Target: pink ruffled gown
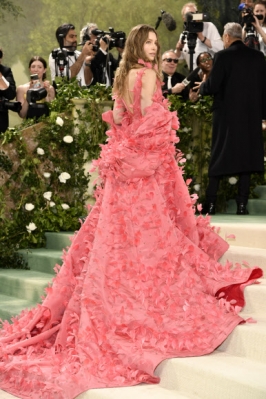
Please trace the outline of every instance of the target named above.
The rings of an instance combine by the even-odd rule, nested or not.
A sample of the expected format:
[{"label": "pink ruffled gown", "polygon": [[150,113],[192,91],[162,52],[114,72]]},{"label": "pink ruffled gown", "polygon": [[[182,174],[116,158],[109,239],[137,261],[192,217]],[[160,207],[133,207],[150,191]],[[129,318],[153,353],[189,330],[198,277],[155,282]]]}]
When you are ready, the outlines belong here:
[{"label": "pink ruffled gown", "polygon": [[87,389],[102,387],[128,386],[143,383],[158,383],[158,378],[154,374],[154,369],[163,359],[175,357],[198,356],[210,353],[231,333],[235,326],[245,321],[237,314],[244,304],[243,289],[263,275],[261,269],[224,266],[216,262],[229,247],[209,225],[209,218],[195,217],[193,208],[195,199],[191,199],[175,157],[176,132],[178,121],[176,115],[168,110],[167,101],[162,99],[161,86],[159,80],[153,102],[142,117],[140,106],[141,80],[146,68],[141,68],[138,73],[134,89],[133,114],[126,110],[121,126],[113,123],[112,110],[102,116],[112,126],[108,132],[108,143],[102,147],[101,155],[98,162],[103,185],[98,190],[96,203],[83,225],[73,238],[72,244],[64,257],[64,262],[42,304],[31,310],[26,310],[11,323],[4,322],[0,335],[0,388],[22,398],[41,399],[71,399]]}]

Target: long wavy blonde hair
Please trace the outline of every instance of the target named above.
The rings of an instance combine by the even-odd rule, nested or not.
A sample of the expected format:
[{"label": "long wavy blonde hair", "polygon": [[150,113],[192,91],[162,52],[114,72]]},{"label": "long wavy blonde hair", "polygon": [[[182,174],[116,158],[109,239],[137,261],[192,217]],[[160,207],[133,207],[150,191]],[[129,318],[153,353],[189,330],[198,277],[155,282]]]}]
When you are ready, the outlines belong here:
[{"label": "long wavy blonde hair", "polygon": [[126,78],[128,74],[131,69],[141,68],[145,66],[138,63],[138,60],[141,59],[146,62],[150,62],[155,68],[157,74],[159,79],[162,79],[161,74],[161,62],[160,47],[159,42],[157,48],[157,53],[155,59],[151,62],[146,56],[143,48],[145,43],[148,38],[150,32],[154,32],[158,38],[156,30],[152,27],[148,25],[142,24],[134,27],[130,32],[127,38],[121,61],[120,62],[119,67],[116,72],[115,77],[113,89],[113,93],[120,97],[124,94]]}]

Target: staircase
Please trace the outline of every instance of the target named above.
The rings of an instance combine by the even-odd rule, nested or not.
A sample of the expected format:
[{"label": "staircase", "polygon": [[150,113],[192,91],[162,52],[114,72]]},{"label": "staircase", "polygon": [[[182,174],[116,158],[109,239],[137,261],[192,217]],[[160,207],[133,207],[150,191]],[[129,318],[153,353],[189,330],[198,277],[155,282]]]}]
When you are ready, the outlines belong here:
[{"label": "staircase", "polygon": [[[249,286],[245,288],[246,305],[241,314],[246,318],[252,317],[258,323],[248,323],[238,326],[216,351],[209,355],[199,357],[183,358],[175,358],[163,361],[157,368],[155,372],[161,379],[160,385],[149,385],[143,384],[133,387],[93,389],[79,395],[76,399],[142,399],[266,399],[266,279],[261,279],[261,284]],[[0,269],[0,318],[9,318],[24,308],[34,306],[43,293],[48,282],[52,277],[54,264],[61,262],[61,248],[68,246],[70,233],[47,233],[47,248],[35,250],[24,254],[28,259],[30,270],[6,270]],[[262,267],[266,276],[266,216],[240,216],[228,215],[216,215],[212,217],[212,224],[220,227],[220,235],[224,238],[228,237],[231,246],[228,252],[221,259],[222,264],[228,259],[237,262],[247,261],[252,265],[257,265]],[[0,390],[0,399],[15,399],[14,396]]]},{"label": "staircase", "polygon": [[0,319],[4,320],[9,319],[13,316],[21,312],[21,310],[35,306],[40,301],[48,282],[52,280],[54,273],[54,268],[56,264],[62,264],[62,249],[70,245],[70,238],[73,233],[59,232],[61,233],[46,233],[46,248],[33,249],[20,251],[27,261],[30,270],[10,269],[0,269]]},{"label": "staircase", "polygon": [[[264,186],[258,186],[253,190],[254,192],[258,197],[258,198],[248,200],[248,205],[247,207],[250,215],[266,215],[266,185],[262,185]],[[231,214],[235,214],[237,208],[235,200],[230,200],[227,202],[227,206],[226,213]]]}]

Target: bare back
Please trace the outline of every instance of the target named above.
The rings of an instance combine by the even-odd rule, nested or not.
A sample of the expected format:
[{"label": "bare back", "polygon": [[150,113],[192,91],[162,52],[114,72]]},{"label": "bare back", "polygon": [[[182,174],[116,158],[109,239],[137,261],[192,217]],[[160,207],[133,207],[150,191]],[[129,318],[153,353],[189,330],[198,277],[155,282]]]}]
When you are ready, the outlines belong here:
[{"label": "bare back", "polygon": [[[134,91],[136,83],[137,76],[141,69],[140,68],[136,68],[130,70],[126,78],[126,88],[125,93],[122,99],[116,99],[114,107],[113,116],[116,124],[120,124],[123,117],[123,112],[127,111],[133,114],[134,110]],[[155,92],[157,87],[156,82],[157,78],[155,70],[149,69],[145,69],[141,82],[142,83],[141,92],[141,99],[140,103],[142,116],[143,114],[144,116],[146,107],[152,105],[152,98]]]}]

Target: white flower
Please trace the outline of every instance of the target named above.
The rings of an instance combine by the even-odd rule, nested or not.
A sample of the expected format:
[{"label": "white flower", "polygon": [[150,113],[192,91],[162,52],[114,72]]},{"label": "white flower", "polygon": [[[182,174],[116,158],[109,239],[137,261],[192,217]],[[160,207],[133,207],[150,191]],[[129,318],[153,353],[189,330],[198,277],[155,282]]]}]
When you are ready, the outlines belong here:
[{"label": "white flower", "polygon": [[49,192],[45,192],[43,195],[43,197],[49,201],[51,200],[52,192],[48,191]]},{"label": "white flower", "polygon": [[35,223],[31,222],[27,227],[26,225],[26,228],[28,232],[29,233],[30,233],[36,229],[37,229],[37,225],[36,227]]},{"label": "white flower", "polygon": [[193,187],[195,191],[200,191],[200,184],[195,184]]},{"label": "white flower", "polygon": [[266,162],[266,157],[264,157],[264,162]]},{"label": "white flower", "polygon": [[25,205],[25,209],[28,211],[30,211],[34,209],[36,207],[31,203],[26,203]]},{"label": "white flower", "polygon": [[67,135],[63,137],[63,141],[67,143],[72,143],[73,141],[73,137],[71,135]]},{"label": "white flower", "polygon": [[60,126],[63,126],[64,122],[62,118],[61,117],[57,117],[56,120],[56,124]]},{"label": "white flower", "polygon": [[46,172],[44,174],[43,172],[43,176],[46,178],[49,178],[51,175],[51,173]]},{"label": "white flower", "polygon": [[186,127],[185,127],[182,129],[184,133],[185,131],[186,133],[191,129]]},{"label": "white flower", "polygon": [[191,155],[190,153],[186,155],[186,159],[189,160],[192,158],[192,153]]},{"label": "white flower", "polygon": [[231,185],[235,185],[237,183],[237,179],[234,177],[230,177],[228,180],[228,181]]},{"label": "white flower", "polygon": [[66,172],[62,172],[59,176],[60,177],[58,177],[61,183],[66,183],[66,180],[70,179],[71,175]]},{"label": "white flower", "polygon": [[57,204],[54,203],[56,202],[50,201],[49,205],[51,206],[49,207],[53,207]]},{"label": "white flower", "polygon": [[37,154],[42,155],[46,154],[45,153],[43,149],[39,147],[37,149]]},{"label": "white flower", "polygon": [[70,208],[68,204],[63,203],[62,205],[61,203],[62,208],[66,210]]}]

